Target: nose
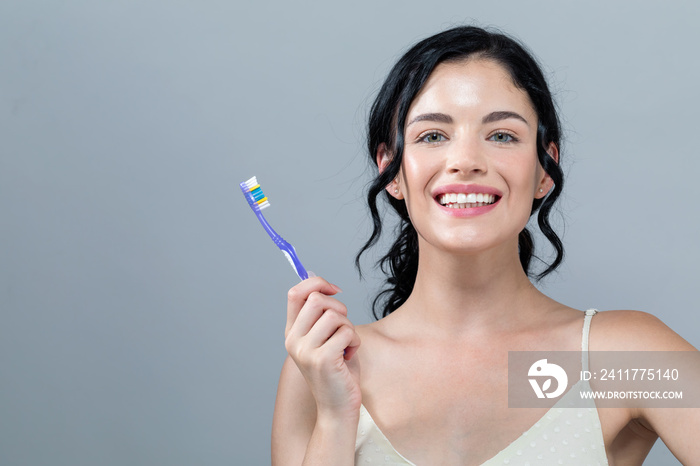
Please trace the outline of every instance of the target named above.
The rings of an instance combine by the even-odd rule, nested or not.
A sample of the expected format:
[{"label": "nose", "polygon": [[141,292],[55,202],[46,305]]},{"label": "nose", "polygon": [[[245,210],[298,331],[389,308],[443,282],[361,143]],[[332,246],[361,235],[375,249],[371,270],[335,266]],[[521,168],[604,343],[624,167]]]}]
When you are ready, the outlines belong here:
[{"label": "nose", "polygon": [[487,157],[477,137],[465,137],[453,142],[447,152],[446,169],[449,173],[476,174],[482,174],[486,173],[488,168]]}]

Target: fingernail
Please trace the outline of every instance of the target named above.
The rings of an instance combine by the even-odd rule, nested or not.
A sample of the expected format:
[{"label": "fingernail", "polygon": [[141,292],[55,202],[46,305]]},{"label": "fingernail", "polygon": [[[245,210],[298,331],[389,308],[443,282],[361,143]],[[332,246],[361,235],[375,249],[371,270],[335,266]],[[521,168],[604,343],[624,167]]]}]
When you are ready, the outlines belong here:
[{"label": "fingernail", "polygon": [[342,289],[336,285],[335,284],[331,284],[331,286],[335,289],[337,293],[342,293]]},{"label": "fingernail", "polygon": [[316,277],[316,274],[315,273],[311,271],[307,271],[307,277],[309,278]]}]

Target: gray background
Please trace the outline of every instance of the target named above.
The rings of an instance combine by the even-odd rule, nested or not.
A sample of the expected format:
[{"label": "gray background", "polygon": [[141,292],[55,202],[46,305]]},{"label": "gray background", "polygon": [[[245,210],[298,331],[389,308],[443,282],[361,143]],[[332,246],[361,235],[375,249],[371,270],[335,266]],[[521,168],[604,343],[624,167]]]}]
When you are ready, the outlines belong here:
[{"label": "gray background", "polygon": [[[263,232],[239,191],[238,183],[256,174],[272,203],[266,217],[295,246],[309,269],[341,285],[354,322],[369,322],[369,296],[377,288],[376,272],[361,283],[351,263],[369,228],[362,200],[367,179],[363,132],[368,106],[388,68],[411,43],[444,28],[463,23],[497,26],[523,40],[543,61],[561,109],[567,136],[562,159],[569,179],[561,209],[568,258],[558,274],[540,285],[554,297],[577,308],[640,309],[655,314],[695,346],[700,346],[697,287],[699,273],[698,168],[700,9],[697,2],[473,2],[465,1],[287,2],[173,1],[3,0],[0,7],[0,465],[114,465],[269,464],[269,434],[278,373],[285,354],[283,343],[286,290],[298,281],[287,263]],[[676,464],[663,445],[657,445],[648,464]]]}]

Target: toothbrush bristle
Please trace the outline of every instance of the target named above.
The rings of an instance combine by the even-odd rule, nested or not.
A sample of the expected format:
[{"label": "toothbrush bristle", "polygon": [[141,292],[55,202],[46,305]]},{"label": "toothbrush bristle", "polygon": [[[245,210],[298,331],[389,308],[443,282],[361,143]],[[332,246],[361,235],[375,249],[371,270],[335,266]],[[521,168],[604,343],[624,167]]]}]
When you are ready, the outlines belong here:
[{"label": "toothbrush bristle", "polygon": [[258,182],[257,181],[256,177],[253,177],[241,184],[246,186],[246,188],[249,194],[253,199],[257,205],[260,210],[264,209],[270,206],[268,199],[264,194]]},{"label": "toothbrush bristle", "polygon": [[245,184],[247,188],[250,188],[258,184],[257,181],[256,177],[255,176],[251,178],[243,183],[241,184]]}]

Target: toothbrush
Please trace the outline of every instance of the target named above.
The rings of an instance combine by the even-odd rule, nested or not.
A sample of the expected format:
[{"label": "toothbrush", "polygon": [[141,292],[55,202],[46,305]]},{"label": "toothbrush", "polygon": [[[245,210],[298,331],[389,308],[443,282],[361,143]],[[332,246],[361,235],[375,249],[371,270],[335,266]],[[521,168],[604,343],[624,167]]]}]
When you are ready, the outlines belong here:
[{"label": "toothbrush", "polygon": [[263,193],[261,188],[255,176],[246,181],[240,183],[240,187],[251,208],[258,218],[261,224],[273,241],[284,254],[301,280],[307,279],[309,275],[301,263],[293,246],[276,233],[266,220],[260,211],[270,206],[270,203]]}]

